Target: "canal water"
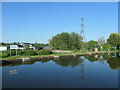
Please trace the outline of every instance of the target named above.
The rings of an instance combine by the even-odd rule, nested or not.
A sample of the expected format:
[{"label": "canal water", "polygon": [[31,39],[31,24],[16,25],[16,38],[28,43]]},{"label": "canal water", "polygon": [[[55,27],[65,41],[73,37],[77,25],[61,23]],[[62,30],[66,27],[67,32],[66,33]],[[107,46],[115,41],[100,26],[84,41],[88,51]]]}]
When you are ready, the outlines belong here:
[{"label": "canal water", "polygon": [[115,53],[111,54],[104,54],[94,55],[78,56],[57,57],[52,60],[45,60],[30,62],[26,62],[20,64],[10,65],[6,65],[2,67],[3,72],[2,79],[2,83],[3,88],[118,88],[118,70],[120,66],[120,54],[118,53]]}]

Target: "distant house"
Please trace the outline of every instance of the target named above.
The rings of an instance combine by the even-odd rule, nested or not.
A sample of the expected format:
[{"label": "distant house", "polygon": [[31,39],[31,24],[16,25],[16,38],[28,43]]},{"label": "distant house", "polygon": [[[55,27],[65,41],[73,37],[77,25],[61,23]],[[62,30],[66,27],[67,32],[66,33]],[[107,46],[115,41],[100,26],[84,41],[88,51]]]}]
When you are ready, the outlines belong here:
[{"label": "distant house", "polygon": [[47,47],[43,47],[43,49],[50,50],[54,49],[52,48],[54,47],[45,46]]},{"label": "distant house", "polygon": [[8,50],[8,47],[6,46],[0,46],[0,51],[4,51]]},{"label": "distant house", "polygon": [[27,42],[26,43],[24,42],[23,42],[18,45],[22,45],[24,49],[29,48],[35,50],[35,47],[31,44]]},{"label": "distant house", "polygon": [[26,43],[22,42],[22,43],[17,44],[19,45],[10,45],[10,49],[21,49],[21,50],[30,48],[31,49],[35,50],[35,47],[31,44],[30,43]]},{"label": "distant house", "polygon": [[23,50],[24,49],[22,45],[10,45],[10,49],[19,49]]},{"label": "distant house", "polygon": [[35,50],[35,47],[31,44],[29,44],[29,48]]},{"label": "distant house", "polygon": [[98,48],[94,48],[93,50],[94,52],[98,52]]}]

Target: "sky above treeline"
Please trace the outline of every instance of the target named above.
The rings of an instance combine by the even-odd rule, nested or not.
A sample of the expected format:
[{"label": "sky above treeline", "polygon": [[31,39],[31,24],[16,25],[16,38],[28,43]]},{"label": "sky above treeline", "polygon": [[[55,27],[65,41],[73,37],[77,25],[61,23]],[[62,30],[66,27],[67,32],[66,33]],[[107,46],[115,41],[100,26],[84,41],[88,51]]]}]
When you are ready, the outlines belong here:
[{"label": "sky above treeline", "polygon": [[84,19],[85,41],[96,40],[98,40],[98,38],[103,37],[106,39],[108,38],[110,34],[114,32],[118,32],[118,3],[116,2],[3,2],[2,7],[2,30],[3,28],[2,35],[2,41],[5,42],[32,42],[32,43],[36,42],[41,43],[48,43],[48,40],[52,38],[54,36],[59,33],[65,32],[72,33],[70,32],[75,32],[80,34],[80,23],[81,25],[80,18],[83,17]]}]

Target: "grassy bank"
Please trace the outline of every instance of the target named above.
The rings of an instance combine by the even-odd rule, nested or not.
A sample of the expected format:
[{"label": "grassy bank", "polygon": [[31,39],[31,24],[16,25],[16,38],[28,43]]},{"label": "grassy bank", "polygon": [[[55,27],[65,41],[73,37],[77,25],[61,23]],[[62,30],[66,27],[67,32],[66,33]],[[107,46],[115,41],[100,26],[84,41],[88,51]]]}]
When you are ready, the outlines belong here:
[{"label": "grassy bank", "polygon": [[103,53],[109,53],[120,52],[120,51],[100,51],[96,52],[90,51],[80,51],[82,52],[78,51],[73,51],[75,52],[65,53],[57,53],[46,55],[41,55],[29,56],[31,55],[27,56],[28,55],[22,56],[14,56],[2,58],[0,60],[10,60],[23,58],[27,57],[28,58],[34,58],[45,57],[56,56],[60,56],[73,55],[73,54],[78,55],[92,54],[93,54],[97,53],[95,54]]}]

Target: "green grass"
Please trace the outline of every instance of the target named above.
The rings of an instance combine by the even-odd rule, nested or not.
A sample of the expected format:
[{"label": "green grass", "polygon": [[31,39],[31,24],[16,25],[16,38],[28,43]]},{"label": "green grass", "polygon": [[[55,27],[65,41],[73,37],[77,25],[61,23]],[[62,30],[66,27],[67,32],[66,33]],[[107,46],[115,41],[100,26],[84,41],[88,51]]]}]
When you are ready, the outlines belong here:
[{"label": "green grass", "polygon": [[[64,53],[58,53],[47,55],[42,55],[28,56],[14,56],[2,58],[0,60],[8,60],[15,59],[24,58],[22,57],[26,58],[24,57],[31,58],[44,57],[56,56],[65,55],[70,55],[74,54],[78,55],[76,54],[81,55],[92,53],[90,54],[99,53],[112,52],[117,52],[115,51],[100,51],[96,52],[90,51],[75,51],[77,52]],[[120,52],[120,51],[116,51],[119,52]],[[1,51],[0,53],[1,55]]]}]

